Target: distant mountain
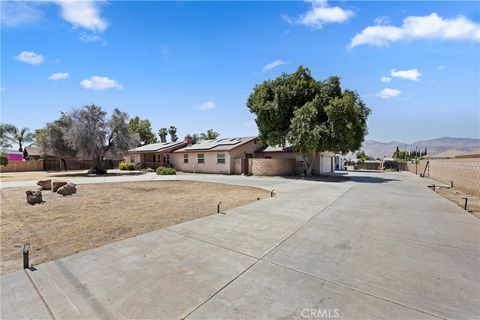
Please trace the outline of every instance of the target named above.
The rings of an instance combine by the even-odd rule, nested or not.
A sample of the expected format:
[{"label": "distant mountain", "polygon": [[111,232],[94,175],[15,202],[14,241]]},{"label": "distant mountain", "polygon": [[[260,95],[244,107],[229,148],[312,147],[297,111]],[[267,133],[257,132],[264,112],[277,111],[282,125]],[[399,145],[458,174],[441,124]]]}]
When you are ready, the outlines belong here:
[{"label": "distant mountain", "polygon": [[398,146],[402,152],[406,146],[407,151],[412,151],[417,147],[421,150],[427,149],[429,155],[433,155],[453,149],[456,150],[463,151],[467,153],[478,151],[480,150],[480,139],[464,138],[443,137],[439,138],[419,141],[409,144],[402,142],[394,141],[385,143],[373,140],[366,140],[362,147],[366,154],[375,158],[391,157],[397,146]]}]

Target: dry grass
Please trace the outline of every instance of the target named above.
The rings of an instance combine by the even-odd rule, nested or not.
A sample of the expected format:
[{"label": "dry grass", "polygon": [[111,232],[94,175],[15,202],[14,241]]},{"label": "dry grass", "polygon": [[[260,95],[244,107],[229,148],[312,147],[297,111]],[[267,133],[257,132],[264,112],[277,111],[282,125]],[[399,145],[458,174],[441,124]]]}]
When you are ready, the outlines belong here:
[{"label": "dry grass", "polygon": [[13,181],[35,180],[39,180],[48,179],[56,177],[61,177],[67,175],[73,175],[73,176],[81,174],[87,175],[86,174],[88,170],[74,170],[70,171],[35,171],[13,172],[0,172],[0,181],[4,182]]},{"label": "dry grass", "polygon": [[64,196],[48,191],[43,192],[44,204],[31,206],[26,203],[25,192],[28,188],[1,189],[1,211],[0,234],[1,261],[0,272],[3,273],[21,269],[22,263],[21,251],[24,243],[31,242],[31,262],[37,264],[103,245],[108,243],[215,213],[217,203],[222,201],[222,209],[228,209],[270,196],[267,191],[255,188],[211,183],[184,181],[155,181],[153,182],[136,182],[78,185],[78,193],[72,196]]},{"label": "dry grass", "polygon": [[[71,170],[69,171],[38,171],[16,172],[0,172],[0,181],[3,182],[19,181],[32,180],[41,180],[55,178],[59,178],[91,177],[96,175],[87,175],[88,170]],[[105,176],[132,175],[141,174],[141,172],[133,171],[122,171],[115,169],[109,169],[107,175],[100,175]]]},{"label": "dry grass", "polygon": [[478,218],[480,218],[480,197],[467,194],[457,189],[453,188],[436,188],[436,192],[449,200],[453,202],[462,208],[464,208],[465,201],[464,198],[468,198],[467,209],[468,211]]}]

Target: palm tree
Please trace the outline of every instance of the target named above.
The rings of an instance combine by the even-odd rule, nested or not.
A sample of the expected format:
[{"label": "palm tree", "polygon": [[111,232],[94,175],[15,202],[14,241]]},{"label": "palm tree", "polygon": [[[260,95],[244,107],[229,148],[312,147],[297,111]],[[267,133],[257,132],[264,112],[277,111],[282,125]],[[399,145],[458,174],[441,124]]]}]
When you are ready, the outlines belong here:
[{"label": "palm tree", "polygon": [[200,138],[203,140],[213,140],[217,139],[220,134],[212,129],[208,129],[206,133],[200,133]]},{"label": "palm tree", "polygon": [[158,133],[159,136],[162,143],[165,143],[166,141],[167,133],[168,135],[167,128],[160,128],[160,129]]},{"label": "palm tree", "polygon": [[17,127],[11,124],[0,124],[0,136],[1,142],[10,141],[19,145],[19,152],[23,152],[23,144],[35,141],[34,140],[34,134],[27,128],[18,129]]}]

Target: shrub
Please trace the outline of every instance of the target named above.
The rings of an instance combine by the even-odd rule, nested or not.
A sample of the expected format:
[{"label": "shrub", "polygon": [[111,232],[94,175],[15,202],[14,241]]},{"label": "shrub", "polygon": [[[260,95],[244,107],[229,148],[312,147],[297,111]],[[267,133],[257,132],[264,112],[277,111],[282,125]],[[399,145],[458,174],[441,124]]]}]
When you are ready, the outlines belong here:
[{"label": "shrub", "polygon": [[135,170],[135,166],[134,163],[127,163],[123,161],[119,163],[119,170],[131,170],[129,171]]},{"label": "shrub", "polygon": [[118,169],[121,170],[126,170],[126,163],[123,161],[122,160],[119,164],[119,165]]},{"label": "shrub", "polygon": [[94,168],[89,169],[87,173],[89,174],[102,175],[107,174],[107,170],[103,168],[96,167]]},{"label": "shrub", "polygon": [[147,168],[142,171],[144,172],[155,172],[155,170],[151,168]]},{"label": "shrub", "polygon": [[0,165],[4,166],[8,165],[8,158],[7,154],[2,152],[1,154],[0,152]]},{"label": "shrub", "polygon": [[176,175],[176,170],[174,168],[164,167],[158,167],[156,171],[156,174],[159,175]]}]

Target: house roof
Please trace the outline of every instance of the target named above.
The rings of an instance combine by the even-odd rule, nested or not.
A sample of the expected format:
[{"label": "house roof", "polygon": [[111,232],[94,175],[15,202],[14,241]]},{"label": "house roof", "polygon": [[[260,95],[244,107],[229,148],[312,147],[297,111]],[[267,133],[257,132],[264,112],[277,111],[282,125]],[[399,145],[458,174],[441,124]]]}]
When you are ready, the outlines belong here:
[{"label": "house roof", "polygon": [[252,137],[223,138],[214,140],[204,140],[192,145],[176,150],[175,152],[186,152],[209,151],[228,151],[253,140],[257,139],[256,135]]},{"label": "house roof", "polygon": [[281,146],[266,146],[256,151],[256,153],[262,153],[279,152],[287,152],[289,153],[294,152],[293,148],[292,146],[287,144],[287,145],[283,147]]},{"label": "house roof", "polygon": [[32,144],[26,147],[25,148],[29,156],[42,156],[42,150],[39,146]]},{"label": "house roof", "polygon": [[472,151],[468,153],[460,155],[458,155],[454,158],[480,158],[480,150],[475,150],[477,151]]},{"label": "house roof", "polygon": [[428,156],[426,157],[431,159],[440,158],[454,158],[457,156],[463,155],[467,152],[463,151],[454,149],[451,149],[434,155]]},{"label": "house roof", "polygon": [[18,154],[23,155],[23,153],[18,151],[19,150],[15,150],[6,148],[2,148],[0,151],[3,153],[10,154]]},{"label": "house roof", "polygon": [[179,148],[187,144],[183,141],[179,141],[181,142],[176,141],[178,142],[155,143],[146,145],[135,148],[128,150],[129,153],[140,153],[153,152],[157,152],[177,147]]}]

